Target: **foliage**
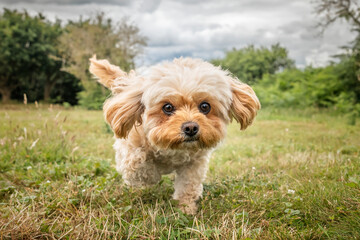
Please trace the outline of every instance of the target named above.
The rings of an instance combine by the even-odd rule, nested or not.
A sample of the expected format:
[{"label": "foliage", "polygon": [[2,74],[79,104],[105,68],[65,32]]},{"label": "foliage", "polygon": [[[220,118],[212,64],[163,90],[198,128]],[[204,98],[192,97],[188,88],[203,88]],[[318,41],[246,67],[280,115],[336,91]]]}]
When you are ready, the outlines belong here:
[{"label": "foliage", "polygon": [[94,82],[90,82],[87,86],[86,90],[82,91],[78,94],[79,100],[79,104],[89,110],[98,110],[102,108],[103,104],[106,99],[110,94],[110,91],[107,89]]},{"label": "foliage", "polygon": [[354,72],[350,73],[345,69],[344,65],[348,66],[349,62],[342,62],[323,68],[316,68],[308,67],[303,70],[294,69],[288,70],[272,75],[266,75],[258,84],[254,85],[255,90],[258,95],[263,106],[292,107],[335,107],[339,112],[346,113],[356,114],[360,113],[360,105],[357,96],[359,93],[358,83],[352,79],[356,77]]},{"label": "foliage", "polygon": [[273,74],[284,69],[293,68],[294,66],[294,61],[288,58],[288,50],[278,44],[274,44],[269,48],[263,47],[257,48],[252,45],[239,49],[234,49],[226,53],[225,59],[212,60],[215,65],[221,65],[224,69],[228,69],[231,73],[238,77],[242,81],[251,84],[253,84],[260,80],[265,74]]},{"label": "foliage", "polygon": [[0,113],[0,151],[0,238],[29,239],[37,238],[46,239],[213,239],[353,239],[360,238],[360,174],[360,125],[348,126],[344,116],[333,111],[304,108],[297,110],[269,108],[260,111],[257,119],[247,131],[241,133],[237,124],[229,125],[227,139],[213,154],[198,213],[194,216],[185,215],[177,209],[177,202],[170,199],[173,192],[173,176],[164,176],[159,184],[149,188],[135,189],[126,186],[114,166],[113,136],[106,129],[101,112],[76,109],[65,109],[41,104],[38,109],[29,104],[25,106],[1,105]]},{"label": "foliage", "polygon": [[313,2],[316,4],[316,12],[319,16],[320,20],[318,25],[322,28],[322,31],[325,31],[328,26],[335,22],[340,20],[344,20],[351,26],[351,30],[356,33],[356,38],[352,41],[350,46],[346,46],[342,47],[346,52],[345,54],[341,54],[337,56],[340,60],[340,64],[338,70],[342,72],[342,76],[339,77],[347,82],[346,85],[348,90],[355,93],[355,102],[360,102],[360,7],[358,1],[354,0],[318,0]]},{"label": "foliage", "polygon": [[274,45],[269,49],[264,47],[256,48],[252,45],[240,49],[227,52],[225,58],[214,60],[213,63],[220,65],[231,72],[242,81],[246,83],[252,84],[260,99],[262,106],[291,107],[306,107],[335,108],[339,112],[346,114],[349,118],[351,124],[354,124],[356,117],[360,115],[360,19],[359,6],[357,2],[352,0],[318,0],[313,2],[315,3],[315,9],[320,18],[319,25],[324,31],[327,26],[340,19],[347,21],[352,27],[352,31],[356,32],[357,36],[352,43],[352,46],[343,47],[346,53],[336,56],[339,63],[332,63],[325,67],[315,68],[309,66],[302,70],[295,68],[292,60],[288,58],[287,50],[278,44]]},{"label": "foliage", "polygon": [[90,109],[100,109],[109,92],[96,83],[88,71],[89,59],[95,53],[101,58],[107,59],[113,64],[119,66],[126,71],[134,68],[134,58],[142,52],[142,47],[146,45],[146,38],[140,35],[139,30],[135,25],[129,23],[127,19],[123,19],[120,23],[113,24],[111,19],[107,19],[103,13],[99,13],[93,18],[84,19],[80,18],[77,22],[69,22],[65,28],[65,32],[61,37],[60,41],[64,52],[64,60],[67,64],[66,71],[70,72],[80,79],[85,90],[79,94],[80,104]]},{"label": "foliage", "polygon": [[222,65],[223,68],[228,69],[239,79],[244,82],[251,84],[258,96],[263,107],[312,107],[327,108],[331,107],[336,109],[340,112],[348,114],[351,121],[349,122],[354,122],[360,113],[360,83],[358,75],[359,68],[358,61],[358,56],[352,52],[338,56],[340,60],[338,63],[333,63],[325,67],[316,68],[309,66],[302,70],[294,67],[292,60],[288,59],[287,54],[287,50],[278,45],[274,45],[269,49],[262,47],[257,49],[251,45],[241,49],[228,52],[224,59],[218,59],[213,61],[213,63]]},{"label": "foliage", "polygon": [[[72,80],[71,87],[67,90],[68,94],[76,95],[78,80],[73,77],[69,77],[67,73],[61,71],[62,65],[57,41],[62,32],[61,24],[58,20],[54,23],[47,21],[43,15],[39,14],[33,17],[29,15],[26,11],[21,12],[5,9],[0,18],[0,62],[2,62],[0,69],[0,91],[4,103],[12,97],[16,99],[22,99],[25,92],[29,101],[33,101],[42,99],[49,101],[51,92],[55,86],[63,86],[64,78]],[[62,95],[57,95],[56,98],[61,101],[64,100]],[[76,99],[72,102],[76,105]]]},{"label": "foliage", "polygon": [[316,4],[315,9],[316,9],[316,13],[320,16],[321,20],[319,23],[319,26],[323,27],[323,30],[330,25],[336,21],[342,19],[348,22],[352,25],[354,31],[360,31],[360,14],[359,10],[360,8],[357,0],[317,0],[313,2]]},{"label": "foliage", "polygon": [[50,94],[50,98],[51,98],[50,102],[55,103],[68,103],[72,105],[77,105],[78,103],[78,93],[82,91],[83,90],[83,86],[81,84],[80,80],[73,75],[65,71],[61,71],[58,73],[59,77],[54,86]]},{"label": "foliage", "polygon": [[[78,97],[82,105],[92,109],[99,109],[109,92],[99,85],[90,75],[88,71],[89,59],[96,52],[100,58],[105,58],[126,71],[134,68],[134,58],[139,55],[146,43],[146,38],[140,35],[139,30],[136,26],[125,19],[118,23],[114,24],[101,13],[92,18],[85,19],[81,18],[77,21],[72,21],[63,26],[59,20],[53,22],[47,21],[43,15],[30,16],[26,11],[21,12],[5,9],[0,16],[0,63],[0,93],[4,103],[11,98],[21,100],[25,92],[30,102],[42,99],[48,102],[58,103],[67,102],[74,105],[78,103]],[[81,94],[77,93],[82,90]]]},{"label": "foliage", "polygon": [[30,17],[26,11],[24,13],[20,13],[15,10],[4,9],[4,13],[0,16],[0,63],[1,61],[0,70],[1,92],[3,101],[8,101],[10,98],[11,92],[17,87],[30,81],[29,73],[36,72],[41,68],[41,64],[48,54],[46,53],[53,51],[52,46],[49,41],[50,36],[48,36],[45,30],[47,26],[42,15],[40,14],[34,17]]}]

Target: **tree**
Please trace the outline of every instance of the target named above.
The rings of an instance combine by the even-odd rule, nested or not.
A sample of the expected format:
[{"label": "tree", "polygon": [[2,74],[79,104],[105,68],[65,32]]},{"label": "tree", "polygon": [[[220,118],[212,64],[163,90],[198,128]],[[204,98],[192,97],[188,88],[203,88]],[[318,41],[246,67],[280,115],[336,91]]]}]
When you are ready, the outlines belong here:
[{"label": "tree", "polygon": [[353,26],[353,30],[360,31],[360,15],[359,6],[357,0],[319,0],[315,1],[316,5],[316,13],[321,17],[321,21],[319,22],[319,26],[323,27],[323,30],[333,23],[339,19],[343,19],[348,22]]},{"label": "tree", "polygon": [[62,81],[61,77],[62,59],[59,52],[58,43],[59,36],[62,34],[62,28],[59,20],[54,23],[47,21],[43,15],[39,14],[33,17],[29,15],[26,11],[20,12],[13,10],[4,9],[3,13],[0,17],[0,63],[0,92],[2,96],[2,102],[8,102],[15,89],[22,92],[13,94],[14,95],[22,98],[23,93],[27,93],[30,101],[42,99],[49,101],[51,92],[56,83]]},{"label": "tree", "polygon": [[279,44],[275,44],[269,48],[263,47],[257,48],[252,45],[243,48],[238,50],[234,49],[226,53],[225,59],[221,59],[215,60],[212,62],[216,65],[221,65],[222,67],[227,69],[236,76],[242,81],[251,84],[255,83],[262,78],[264,74],[273,74],[284,69],[290,68],[294,68],[294,61],[289,58],[287,49],[283,48]]},{"label": "tree", "polygon": [[49,23],[45,25],[46,29],[44,30],[47,34],[43,37],[47,37],[46,41],[52,44],[51,51],[48,52],[47,57],[42,58],[41,67],[41,73],[43,74],[45,82],[44,87],[43,97],[44,101],[50,101],[50,95],[54,87],[58,81],[61,81],[60,77],[61,75],[61,69],[63,66],[60,49],[59,48],[59,38],[63,32],[63,30],[61,26],[61,22],[59,20],[52,24]]},{"label": "tree", "polygon": [[345,90],[353,94],[355,103],[360,101],[360,8],[357,0],[317,0],[315,9],[321,20],[320,20],[318,25],[325,31],[327,27],[336,21],[341,19],[350,24],[352,31],[356,33],[355,39],[351,42],[351,46],[341,47],[346,50],[346,53],[335,56],[340,60],[338,67],[337,65],[339,76],[344,83]]},{"label": "tree", "polygon": [[77,105],[78,103],[78,99],[77,94],[83,90],[80,80],[73,75],[65,71],[60,71],[58,74],[58,79],[54,85],[53,89],[51,91],[50,96],[51,102],[56,103],[62,103],[66,102],[71,104],[72,105]]},{"label": "tree", "polygon": [[120,66],[123,70],[127,71],[135,67],[134,60],[142,51],[142,47],[146,45],[146,38],[140,35],[139,30],[135,25],[129,23],[127,19],[123,19],[121,22],[114,25],[110,19],[106,19],[103,13],[99,13],[93,18],[84,19],[80,18],[78,22],[69,22],[66,27],[65,32],[60,39],[63,52],[63,60],[66,64],[65,70],[73,74],[80,79],[85,90],[79,94],[80,103],[90,108],[100,108],[108,93],[108,91],[94,81],[88,70],[90,57],[95,54],[101,58],[107,58],[112,64]]},{"label": "tree", "polygon": [[26,11],[24,13],[20,13],[15,10],[4,9],[4,13],[0,17],[0,63],[0,92],[2,96],[2,101],[5,102],[9,101],[13,90],[28,81],[31,77],[28,73],[40,67],[40,60],[49,47],[47,43],[43,41],[43,24],[44,17],[40,14],[34,17],[30,17]]}]

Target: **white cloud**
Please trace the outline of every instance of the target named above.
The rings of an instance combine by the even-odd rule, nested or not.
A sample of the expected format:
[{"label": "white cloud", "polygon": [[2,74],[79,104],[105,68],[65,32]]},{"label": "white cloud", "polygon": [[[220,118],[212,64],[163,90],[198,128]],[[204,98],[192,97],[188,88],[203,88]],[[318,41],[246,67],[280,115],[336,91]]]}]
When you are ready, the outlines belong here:
[{"label": "white cloud", "polygon": [[107,16],[117,21],[127,16],[140,27],[142,34],[149,38],[148,46],[142,57],[137,60],[138,66],[153,64],[163,60],[170,60],[174,57],[183,56],[189,56],[210,59],[224,56],[224,51],[245,46],[249,44],[269,46],[278,42],[289,49],[290,56],[295,59],[298,66],[302,67],[309,63],[317,66],[326,65],[333,55],[339,53],[339,47],[348,44],[354,37],[345,23],[337,23],[328,29],[323,36],[319,36],[319,29],[314,28],[319,19],[313,13],[313,6],[310,1],[296,0],[291,1],[283,0],[263,0],[221,1],[211,0],[205,1],[181,0],[141,0],[137,1],[117,0],[106,0],[104,5],[94,0],[79,0],[62,2],[54,0],[32,0],[25,2],[21,0],[5,0],[0,6],[10,8],[25,9],[32,13],[39,11],[53,20],[57,17],[61,19],[78,19],[79,15],[90,15],[103,10]]}]

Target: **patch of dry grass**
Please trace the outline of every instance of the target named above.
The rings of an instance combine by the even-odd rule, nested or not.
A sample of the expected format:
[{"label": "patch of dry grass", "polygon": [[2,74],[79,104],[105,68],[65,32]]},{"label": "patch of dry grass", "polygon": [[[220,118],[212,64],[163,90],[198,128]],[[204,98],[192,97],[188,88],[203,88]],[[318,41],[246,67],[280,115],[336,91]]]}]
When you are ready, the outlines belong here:
[{"label": "patch of dry grass", "polygon": [[360,125],[349,126],[346,119],[331,112],[322,112],[312,109],[298,110],[262,110],[253,126],[241,133],[235,124],[229,126],[227,140],[212,156],[208,177],[204,186],[204,193],[197,216],[184,215],[176,208],[177,204],[170,198],[173,191],[172,176],[165,176],[158,185],[145,189],[134,189],[126,187],[113,167],[112,134],[102,119],[102,112],[77,109],[64,109],[60,107],[7,105],[0,108],[0,238],[30,239],[34,238],[49,239],[235,239],[243,238],[285,239],[360,238]]}]

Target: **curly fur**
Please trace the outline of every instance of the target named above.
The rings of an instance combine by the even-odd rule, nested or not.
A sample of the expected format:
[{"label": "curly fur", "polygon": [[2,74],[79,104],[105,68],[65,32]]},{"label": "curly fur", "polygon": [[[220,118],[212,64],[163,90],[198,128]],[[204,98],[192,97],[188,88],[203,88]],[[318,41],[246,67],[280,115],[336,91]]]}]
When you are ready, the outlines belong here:
[{"label": "curly fur", "polygon": [[[90,72],[97,76],[100,83],[112,90],[113,96],[106,100],[103,107],[105,119],[115,133],[116,140],[114,146],[116,154],[116,168],[121,174],[126,184],[137,187],[145,186],[157,183],[163,174],[176,173],[173,198],[179,200],[180,208],[188,214],[195,214],[197,210],[196,202],[202,196],[202,183],[205,178],[211,152],[226,135],[226,125],[233,119],[240,123],[242,129],[246,129],[252,122],[260,106],[259,101],[251,87],[230,76],[229,72],[223,70],[199,59],[181,58],[152,67],[146,75],[137,75],[132,70],[128,75],[119,68],[110,64],[107,60],[98,60],[94,56],[91,60]],[[187,122],[194,122],[198,124],[199,130],[194,139],[188,140],[182,129],[182,125]],[[204,101],[210,104],[211,108],[210,113],[204,114],[199,109],[199,105]],[[163,113],[162,107],[170,102],[176,110],[170,115]]]}]

